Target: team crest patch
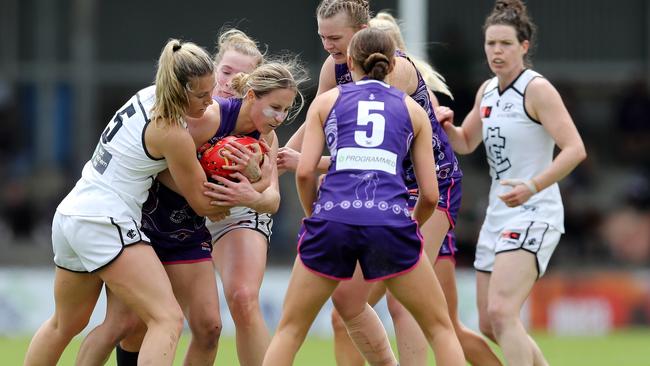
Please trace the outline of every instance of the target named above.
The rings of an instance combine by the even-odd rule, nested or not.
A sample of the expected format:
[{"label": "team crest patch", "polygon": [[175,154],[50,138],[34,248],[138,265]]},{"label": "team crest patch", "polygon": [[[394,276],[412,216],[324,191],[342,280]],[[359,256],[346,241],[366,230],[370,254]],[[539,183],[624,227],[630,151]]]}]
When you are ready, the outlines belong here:
[{"label": "team crest patch", "polygon": [[492,106],[484,106],[486,107],[481,107],[480,113],[481,111],[481,117],[484,118],[489,118],[491,114]]}]

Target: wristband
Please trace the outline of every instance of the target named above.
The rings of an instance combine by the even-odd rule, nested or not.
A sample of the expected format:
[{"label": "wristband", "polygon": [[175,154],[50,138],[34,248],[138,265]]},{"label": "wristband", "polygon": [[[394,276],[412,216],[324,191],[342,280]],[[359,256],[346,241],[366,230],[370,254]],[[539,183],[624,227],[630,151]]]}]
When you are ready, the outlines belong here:
[{"label": "wristband", "polygon": [[529,179],[531,180],[526,180],[522,182],[533,194],[539,193],[538,192],[537,186],[533,180],[534,179]]}]

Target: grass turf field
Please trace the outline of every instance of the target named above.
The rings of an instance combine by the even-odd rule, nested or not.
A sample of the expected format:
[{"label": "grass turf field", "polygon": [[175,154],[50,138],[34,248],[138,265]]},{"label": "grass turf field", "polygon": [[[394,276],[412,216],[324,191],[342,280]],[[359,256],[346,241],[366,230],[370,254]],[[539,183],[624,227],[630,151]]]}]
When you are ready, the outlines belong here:
[{"label": "grass turf field", "polygon": [[[534,334],[535,338],[545,354],[550,364],[554,366],[577,366],[581,365],[598,366],[650,366],[650,329],[634,329],[616,332],[606,336],[583,337],[555,336],[544,334]],[[310,337],[306,341],[296,359],[295,365],[322,366],[331,366],[335,364],[332,348],[332,340]],[[29,337],[7,338],[0,337],[0,365],[22,365],[23,357],[29,342]],[[233,337],[224,337],[220,341],[216,365],[231,366],[238,365],[237,361],[234,341]],[[59,365],[72,365],[81,340],[78,336],[64,353]],[[180,344],[177,358],[174,365],[181,365],[189,337],[184,335]],[[115,365],[114,356],[107,365]]]}]

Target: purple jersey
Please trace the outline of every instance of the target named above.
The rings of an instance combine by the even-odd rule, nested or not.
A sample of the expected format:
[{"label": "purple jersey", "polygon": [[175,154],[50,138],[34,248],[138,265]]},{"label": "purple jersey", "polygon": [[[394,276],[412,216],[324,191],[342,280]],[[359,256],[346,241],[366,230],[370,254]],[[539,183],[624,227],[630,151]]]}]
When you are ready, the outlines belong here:
[{"label": "purple jersey", "polygon": [[335,64],[335,72],[336,84],[339,85],[345,84],[353,82],[352,76],[350,72],[346,63],[342,63],[344,64]]},{"label": "purple jersey", "polygon": [[[410,95],[427,113],[431,122],[432,132],[432,142],[436,164],[436,174],[439,181],[444,179],[455,178],[458,180],[462,175],[458,162],[447,136],[441,125],[436,118],[433,111],[433,107],[426,84],[421,74],[416,68],[418,80],[417,88],[414,93]],[[335,71],[336,81],[338,85],[345,84],[352,81],[351,74],[346,64],[335,64]],[[405,162],[405,177],[407,185],[410,189],[417,188],[417,184],[410,156]],[[402,51],[396,50],[396,56],[405,58],[415,66],[411,60]]]},{"label": "purple jersey", "polygon": [[360,81],[339,86],[340,93],[324,125],[327,144],[331,155],[331,164],[324,180],[320,187],[318,199],[314,204],[312,217],[355,225],[401,225],[411,221],[407,203],[408,195],[404,180],[403,162],[409,155],[409,150],[413,136],[413,129],[409,113],[404,101],[406,94],[380,81],[365,79]]},{"label": "purple jersey", "polygon": [[142,209],[142,230],[150,239],[153,247],[163,264],[188,263],[211,259],[212,242],[210,233],[205,225],[205,218],[196,214],[183,197],[165,186],[156,179],[150,188],[148,198]]},{"label": "purple jersey", "polygon": [[[156,180],[149,191],[149,196],[143,207],[142,216],[143,230],[151,240],[152,245],[168,252],[165,258],[161,257],[165,262],[185,262],[199,260],[204,256],[207,249],[206,242],[211,243],[210,233],[205,225],[205,218],[195,213],[183,196],[166,187]],[[232,99],[214,98],[220,106],[221,123],[218,130],[209,142],[213,143],[233,133],[242,103],[241,99]],[[249,136],[258,137],[260,133],[256,131]],[[179,247],[184,251],[178,251]]]},{"label": "purple jersey", "polygon": [[[236,98],[229,98],[213,97],[214,101],[218,103],[220,107],[220,124],[219,128],[212,138],[208,142],[213,144],[227,136],[232,134],[236,126],[237,118],[241,109],[242,103],[242,99]],[[255,131],[246,135],[258,139],[259,139],[260,135],[259,131]]]}]

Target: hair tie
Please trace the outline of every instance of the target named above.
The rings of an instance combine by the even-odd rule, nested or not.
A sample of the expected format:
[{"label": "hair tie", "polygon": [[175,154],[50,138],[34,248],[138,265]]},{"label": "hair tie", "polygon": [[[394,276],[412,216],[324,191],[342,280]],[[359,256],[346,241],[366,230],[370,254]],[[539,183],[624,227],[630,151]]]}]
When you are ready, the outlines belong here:
[{"label": "hair tie", "polygon": [[182,46],[180,43],[178,44],[174,44],[172,49],[173,51],[174,52],[178,51]]}]

